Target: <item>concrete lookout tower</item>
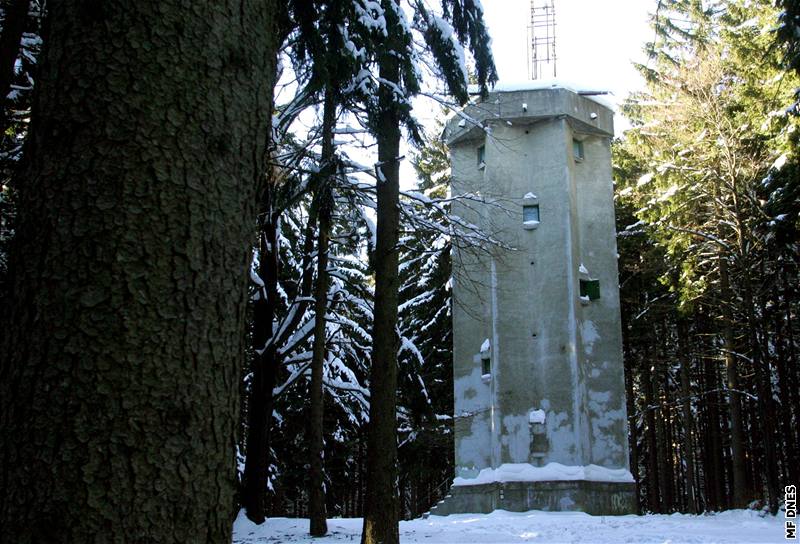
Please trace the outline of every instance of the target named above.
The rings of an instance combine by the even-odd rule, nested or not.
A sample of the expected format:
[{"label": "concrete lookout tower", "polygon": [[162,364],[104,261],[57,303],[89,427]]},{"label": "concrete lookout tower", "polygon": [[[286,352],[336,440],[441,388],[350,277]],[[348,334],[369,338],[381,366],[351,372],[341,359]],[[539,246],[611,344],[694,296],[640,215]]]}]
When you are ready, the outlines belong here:
[{"label": "concrete lookout tower", "polygon": [[481,196],[453,203],[453,213],[514,249],[496,249],[481,253],[455,250],[453,261],[453,297],[456,479],[449,495],[431,513],[545,510],[576,510],[598,515],[635,513],[635,485],[629,469],[610,146],[613,129],[613,112],[590,97],[569,89],[534,81],[520,87],[498,87],[487,99],[470,105],[448,123],[444,133],[451,152],[452,194]]}]

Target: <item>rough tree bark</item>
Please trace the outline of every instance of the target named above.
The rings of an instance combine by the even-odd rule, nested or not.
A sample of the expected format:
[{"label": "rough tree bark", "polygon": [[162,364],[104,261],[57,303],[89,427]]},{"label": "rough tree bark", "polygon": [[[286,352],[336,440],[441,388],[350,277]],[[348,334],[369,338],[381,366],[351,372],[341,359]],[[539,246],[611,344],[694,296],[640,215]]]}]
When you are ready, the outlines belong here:
[{"label": "rough tree bark", "polygon": [[269,99],[274,69],[273,1],[196,3],[186,0],[78,2],[51,2],[37,91],[26,178],[20,189],[18,226],[11,257],[11,308],[5,314],[0,359],[0,542],[229,542],[235,481],[234,452],[247,287],[246,281],[256,185],[261,176],[271,111]]},{"label": "rough tree bark", "polygon": [[370,373],[370,403],[367,448],[367,479],[362,544],[399,544],[399,502],[397,484],[397,443],[396,420],[397,358],[398,340],[396,332],[398,313],[399,278],[398,274],[399,252],[397,246],[399,233],[399,149],[401,136],[399,112],[393,89],[400,80],[399,66],[390,35],[385,53],[379,59],[381,83],[379,89],[379,109],[381,113],[375,136],[378,144],[377,185],[377,237],[375,257],[375,289],[372,362]]}]

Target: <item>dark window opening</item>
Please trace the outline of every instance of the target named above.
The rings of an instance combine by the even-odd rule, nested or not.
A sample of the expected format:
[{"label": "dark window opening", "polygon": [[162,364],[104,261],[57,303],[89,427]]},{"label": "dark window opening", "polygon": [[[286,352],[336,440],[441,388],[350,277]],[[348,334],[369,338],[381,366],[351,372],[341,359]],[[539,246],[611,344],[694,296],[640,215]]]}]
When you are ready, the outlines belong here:
[{"label": "dark window opening", "polygon": [[481,359],[482,369],[482,375],[487,375],[491,373],[491,359],[487,356],[488,357],[484,357]]},{"label": "dark window opening", "polygon": [[539,205],[523,205],[523,222],[534,221],[540,221]]},{"label": "dark window opening", "polygon": [[580,297],[587,297],[591,300],[595,300],[600,298],[599,280],[586,280],[580,279]]},{"label": "dark window opening", "polygon": [[485,146],[483,145],[478,147],[477,152],[477,165],[480,169],[481,168],[485,165]]},{"label": "dark window opening", "polygon": [[584,149],[583,142],[578,140],[573,139],[573,151],[574,159],[580,161],[584,159]]}]

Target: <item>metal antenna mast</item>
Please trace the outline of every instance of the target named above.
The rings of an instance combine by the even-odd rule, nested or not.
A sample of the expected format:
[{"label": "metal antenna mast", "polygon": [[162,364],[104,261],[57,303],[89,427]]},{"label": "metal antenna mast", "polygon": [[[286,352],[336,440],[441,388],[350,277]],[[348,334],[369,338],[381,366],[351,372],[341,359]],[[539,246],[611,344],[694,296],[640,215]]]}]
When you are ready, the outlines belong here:
[{"label": "metal antenna mast", "polygon": [[557,77],[556,64],[555,13],[554,0],[531,0],[531,22],[528,28],[530,39],[528,70],[530,79],[540,79],[548,77]]}]

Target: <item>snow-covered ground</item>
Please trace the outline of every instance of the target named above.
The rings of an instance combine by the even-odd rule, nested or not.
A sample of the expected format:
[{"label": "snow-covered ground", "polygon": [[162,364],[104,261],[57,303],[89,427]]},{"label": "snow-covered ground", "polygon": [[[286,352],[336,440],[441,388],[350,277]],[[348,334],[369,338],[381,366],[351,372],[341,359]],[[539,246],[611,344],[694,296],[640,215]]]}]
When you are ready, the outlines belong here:
[{"label": "snow-covered ground", "polygon": [[[402,543],[421,543],[432,544],[447,543],[470,544],[529,543],[634,543],[638,544],[719,543],[771,543],[786,542],[783,537],[783,517],[762,517],[755,511],[736,510],[712,515],[695,516],[682,514],[635,516],[591,516],[583,513],[534,511],[523,513],[496,511],[488,515],[464,514],[400,522],[400,538]],[[312,540],[308,535],[308,519],[270,518],[262,526],[255,526],[241,514],[234,524],[234,544],[279,543],[306,543],[323,544],[347,542],[359,542],[362,523],[360,519],[332,519],[328,521],[329,536]]]}]

